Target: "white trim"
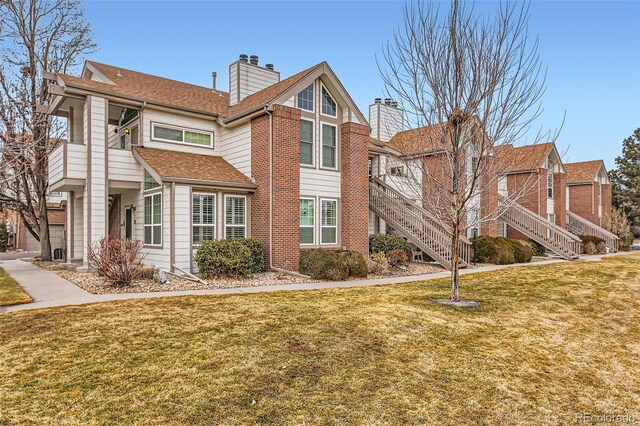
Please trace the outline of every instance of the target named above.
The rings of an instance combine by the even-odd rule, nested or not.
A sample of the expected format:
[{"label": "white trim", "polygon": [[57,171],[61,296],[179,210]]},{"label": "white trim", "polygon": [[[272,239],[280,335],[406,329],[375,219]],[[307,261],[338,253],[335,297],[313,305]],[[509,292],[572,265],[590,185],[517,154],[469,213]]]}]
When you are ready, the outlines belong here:
[{"label": "white trim", "polygon": [[[164,142],[178,144],[189,146],[206,148],[215,149],[215,136],[214,132],[203,130],[178,126],[167,124],[160,122],[151,121],[151,140],[154,141]],[[155,136],[155,130],[156,126],[165,128],[169,129],[178,130],[182,131],[182,141],[178,141],[169,139],[165,139],[161,138]],[[209,145],[205,145],[188,142],[185,139],[185,132],[197,133],[202,134],[209,135],[211,143]]]},{"label": "white trim", "polygon": [[[223,220],[224,224],[224,233],[223,235],[224,239],[227,239],[227,235],[226,230],[231,227],[234,228],[240,228],[240,227],[244,228],[244,237],[247,238],[247,196],[243,195],[229,194],[224,194],[224,202],[223,206],[224,212]],[[243,208],[244,224],[242,225],[232,224],[228,224],[227,221],[226,206],[226,202],[228,198],[244,198],[244,203]]]},{"label": "white trim", "polygon": [[[338,244],[338,225],[339,221],[338,206],[338,199],[332,198],[327,198],[321,197],[319,200],[319,215],[320,219],[318,225],[319,223],[319,244],[322,246],[334,246]],[[323,201],[333,202],[335,205],[335,225],[331,226],[324,226],[322,222],[322,205]],[[326,243],[322,241],[322,231],[325,227],[326,229],[335,228],[335,241]]]},{"label": "white trim", "polygon": [[[316,88],[315,79],[313,82],[294,95],[294,103],[295,107],[302,110],[303,111],[311,112],[315,112],[315,94],[317,89]],[[301,108],[298,103],[298,96],[302,91],[306,90],[309,86],[312,86],[313,90],[312,101],[312,109],[310,110],[305,108]]]},{"label": "white trim", "polygon": [[[338,170],[339,155],[338,154],[339,148],[339,144],[338,127],[336,124],[322,121],[320,121],[320,135],[319,148],[320,162],[319,166],[321,169],[334,170]],[[325,125],[335,128],[335,152],[334,156],[335,160],[335,167],[325,166],[323,161],[324,157],[323,152],[324,146],[323,142],[324,128]]]},{"label": "white trim", "polygon": [[[316,243],[316,211],[317,213],[316,204],[316,198],[307,196],[300,196],[300,201],[304,200],[308,200],[312,201],[313,209],[313,216],[312,214],[313,221],[313,225],[304,225],[300,224],[298,228],[310,228],[313,230],[312,235],[313,239],[311,243],[304,243],[300,242],[300,246],[314,246]],[[300,205],[297,207],[300,208]]]},{"label": "white trim", "polygon": [[[200,244],[196,244],[193,242],[194,230],[194,226],[204,227],[208,227],[212,228],[213,232],[213,240],[217,240],[219,238],[216,234],[217,228],[216,224],[217,214],[217,192],[191,192],[190,209],[188,213],[190,215],[191,233],[191,239],[190,243],[192,247],[199,247],[202,241],[207,241],[205,240],[201,240]],[[213,223],[209,224],[201,223],[194,223],[193,218],[194,196],[209,196],[213,197]],[[202,220],[203,215],[202,208],[202,204],[200,207],[200,215]]]},{"label": "white trim", "polygon": [[[338,117],[338,107],[339,107],[338,103],[331,92],[327,89],[325,85],[320,80],[319,99],[319,111],[320,115],[337,119]],[[326,91],[329,96],[333,101],[335,105],[336,113],[337,114],[333,115],[323,113],[323,107],[322,109],[323,103],[322,92],[323,88]]]},{"label": "white trim", "polygon": [[[306,167],[315,168],[315,163],[316,157],[315,152],[316,144],[316,140],[315,134],[316,130],[315,123],[316,125],[316,120],[311,119],[302,117],[300,121],[306,121],[311,122],[313,127],[312,130],[311,137],[312,135],[311,145],[312,147],[311,152],[312,156],[310,164],[300,162],[300,166],[302,167]],[[300,139],[299,143],[302,144],[302,142]]]},{"label": "white trim", "polygon": [[[143,238],[144,246],[151,247],[156,247],[161,248],[163,241],[163,196],[163,191],[159,191],[157,192],[151,193],[143,195]],[[160,196],[160,223],[153,223],[154,213],[155,213],[154,208],[153,197],[158,195]],[[151,223],[149,224],[146,223],[146,198],[151,198]],[[154,238],[155,234],[154,227],[156,226],[160,226],[160,243],[153,243]],[[146,230],[147,226],[151,228],[151,242],[146,244]]]}]

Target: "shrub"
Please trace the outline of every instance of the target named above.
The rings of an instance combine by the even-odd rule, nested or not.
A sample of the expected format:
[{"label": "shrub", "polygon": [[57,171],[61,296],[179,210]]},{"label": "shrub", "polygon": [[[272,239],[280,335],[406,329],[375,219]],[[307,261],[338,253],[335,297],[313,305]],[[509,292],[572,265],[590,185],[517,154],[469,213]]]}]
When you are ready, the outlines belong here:
[{"label": "shrub", "polygon": [[139,279],[149,279],[149,280],[153,279],[153,275],[155,271],[155,267],[142,267],[140,270]]},{"label": "shrub", "polygon": [[411,254],[411,250],[408,244],[404,238],[398,235],[377,233],[369,236],[369,249],[370,253],[384,252],[387,256],[392,250],[399,249],[404,250],[409,257]]},{"label": "shrub", "polygon": [[344,280],[350,277],[367,277],[368,269],[367,263],[362,254],[355,252],[345,252],[322,249],[315,249],[301,253],[300,262],[300,272],[315,279]]},{"label": "shrub", "polygon": [[605,254],[606,252],[606,244],[603,240],[596,245],[597,252],[601,254]]},{"label": "shrub", "polygon": [[142,270],[142,263],[145,256],[141,254],[142,242],[138,240],[128,239],[121,239],[112,235],[101,238],[95,245],[88,247],[88,262],[94,268],[112,284],[121,285],[127,285],[139,278]]},{"label": "shrub", "polygon": [[0,216],[0,252],[6,252],[8,248],[8,246],[9,232],[8,232],[6,219],[2,216]]},{"label": "shrub", "polygon": [[533,255],[536,256],[546,256],[546,248],[541,244],[533,240],[529,240],[528,242],[533,251]]},{"label": "shrub", "polygon": [[533,249],[524,241],[511,239],[510,241],[514,255],[514,259],[516,263],[523,263],[530,262],[533,256]]},{"label": "shrub", "polygon": [[388,261],[390,266],[395,267],[405,265],[409,262],[409,257],[405,251],[401,249],[394,249],[389,252],[387,256]]},{"label": "shrub", "polygon": [[264,271],[264,267],[263,246],[261,242],[248,238],[232,238],[234,239],[214,240],[208,240],[203,242],[199,248],[195,256],[195,260],[201,275],[206,276],[244,276]]},{"label": "shrub", "polygon": [[500,237],[479,236],[476,240],[477,249],[475,255],[475,261],[481,263],[504,264],[508,264],[530,262],[533,256],[534,252],[527,242]]},{"label": "shrub", "polygon": [[368,263],[369,268],[369,272],[374,274],[387,272],[388,269],[386,256],[384,252],[379,252],[371,254],[370,259]]},{"label": "shrub", "polygon": [[584,254],[593,255],[593,254],[597,254],[597,248],[593,241],[589,241],[584,244],[583,245],[583,250]]}]

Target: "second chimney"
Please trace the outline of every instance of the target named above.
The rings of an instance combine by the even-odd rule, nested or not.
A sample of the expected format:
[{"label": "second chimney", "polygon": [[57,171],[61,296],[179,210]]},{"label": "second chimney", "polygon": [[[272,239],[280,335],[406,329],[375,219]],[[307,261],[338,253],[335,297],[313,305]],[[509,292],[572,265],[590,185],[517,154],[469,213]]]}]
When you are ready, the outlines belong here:
[{"label": "second chimney", "polygon": [[229,99],[230,105],[234,105],[238,103],[248,96],[274,84],[280,82],[280,73],[274,70],[273,64],[268,64],[264,67],[259,67],[259,59],[257,55],[250,55],[242,54],[236,62],[232,63],[229,67]]}]

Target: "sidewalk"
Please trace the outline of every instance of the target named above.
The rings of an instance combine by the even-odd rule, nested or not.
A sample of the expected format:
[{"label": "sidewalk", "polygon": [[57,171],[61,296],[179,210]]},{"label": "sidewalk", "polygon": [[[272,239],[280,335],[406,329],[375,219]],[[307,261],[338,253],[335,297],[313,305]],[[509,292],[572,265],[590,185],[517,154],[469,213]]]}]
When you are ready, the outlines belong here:
[{"label": "sidewalk", "polygon": [[[40,268],[32,264],[16,260],[0,261],[0,266],[6,270],[32,298],[35,302],[19,305],[0,307],[0,313],[72,305],[79,305],[91,303],[131,299],[192,295],[210,295],[255,293],[277,291],[314,290],[332,288],[345,288],[363,286],[370,286],[430,280],[450,277],[450,273],[445,271],[432,274],[379,279],[295,284],[285,285],[276,285],[227,289],[195,290],[146,293],[104,294],[99,295],[89,293],[54,273]],[[528,264],[504,265],[494,265],[459,270],[461,275],[500,270],[505,268],[534,266],[565,262],[561,259],[551,259]],[[599,261],[605,256],[624,255],[630,252],[620,252],[606,255],[583,256],[579,261]]]}]

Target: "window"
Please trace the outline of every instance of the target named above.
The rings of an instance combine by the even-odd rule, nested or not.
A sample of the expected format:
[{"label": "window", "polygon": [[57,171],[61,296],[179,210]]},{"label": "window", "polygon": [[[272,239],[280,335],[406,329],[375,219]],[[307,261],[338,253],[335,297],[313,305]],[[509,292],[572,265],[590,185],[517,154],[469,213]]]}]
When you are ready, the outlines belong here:
[{"label": "window", "polygon": [[57,191],[49,191],[49,194],[48,195],[52,197],[59,197],[61,196],[61,192]]},{"label": "window", "polygon": [[146,169],[144,171],[144,189],[145,191],[159,187],[160,185]]},{"label": "window", "polygon": [[321,244],[337,244],[337,200],[321,200]]},{"label": "window", "polygon": [[548,221],[555,224],[555,214],[548,214]]},{"label": "window", "polygon": [[138,145],[139,133],[139,127],[136,125],[131,128],[130,139],[130,145]]},{"label": "window", "polygon": [[314,122],[307,120],[301,120],[300,129],[300,163],[307,165],[313,165],[313,144]]},{"label": "window", "polygon": [[315,242],[314,236],[315,216],[314,199],[300,199],[300,244],[305,245],[314,244]]},{"label": "window", "polygon": [[391,176],[405,177],[405,170],[404,166],[395,166],[397,167],[392,167],[390,168],[390,172]]},{"label": "window", "polygon": [[193,229],[192,236],[192,244],[197,245],[204,241],[215,239],[215,194],[192,194],[192,225]]},{"label": "window", "polygon": [[246,236],[246,198],[242,196],[229,196],[228,194],[225,198],[225,238],[240,238]]},{"label": "window", "polygon": [[322,112],[323,114],[335,117],[337,116],[337,110],[336,103],[326,89],[322,86]]},{"label": "window", "polygon": [[306,88],[300,92],[297,96],[297,107],[304,110],[313,111],[314,109],[313,104],[314,106],[314,87],[313,83]]},{"label": "window", "polygon": [[144,244],[149,245],[162,245],[162,194],[160,193],[149,195],[144,197]]},{"label": "window", "polygon": [[548,198],[553,198],[553,174],[552,172],[548,172],[547,177],[547,194]]},{"label": "window", "polygon": [[336,168],[337,160],[337,131],[335,126],[326,124],[322,124],[322,167],[332,168]]},{"label": "window", "polygon": [[209,132],[202,132],[163,126],[155,124],[153,126],[153,139],[174,142],[182,142],[202,146],[213,147],[213,133]]}]

